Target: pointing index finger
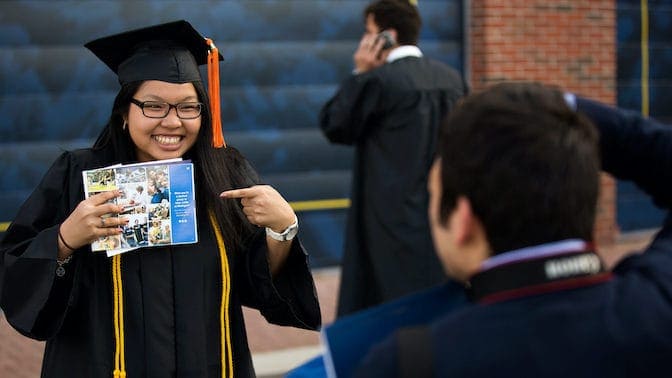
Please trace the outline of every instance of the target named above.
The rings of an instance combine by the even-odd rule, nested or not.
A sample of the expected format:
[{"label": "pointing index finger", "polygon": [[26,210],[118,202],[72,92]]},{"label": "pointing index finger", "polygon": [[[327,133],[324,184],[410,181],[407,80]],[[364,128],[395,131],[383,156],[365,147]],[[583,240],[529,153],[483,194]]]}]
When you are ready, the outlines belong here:
[{"label": "pointing index finger", "polygon": [[222,198],[243,198],[250,197],[254,195],[254,192],[252,188],[244,188],[240,189],[234,189],[225,191],[220,194],[221,199]]}]

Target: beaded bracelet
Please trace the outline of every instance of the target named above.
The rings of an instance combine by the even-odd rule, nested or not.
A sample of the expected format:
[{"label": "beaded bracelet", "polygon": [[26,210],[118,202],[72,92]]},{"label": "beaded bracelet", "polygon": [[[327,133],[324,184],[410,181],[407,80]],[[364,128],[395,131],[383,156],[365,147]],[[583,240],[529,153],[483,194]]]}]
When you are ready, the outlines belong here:
[{"label": "beaded bracelet", "polygon": [[[61,260],[57,258],[57,262],[58,266],[56,270],[56,274],[59,278],[64,276],[66,272],[64,266],[66,264],[71,260],[73,255],[71,253],[71,255],[62,260]],[[59,239],[63,244],[65,247],[74,252],[76,250],[75,249],[68,245],[65,241],[61,233],[60,229],[59,228],[58,235]]]},{"label": "beaded bracelet", "polygon": [[69,256],[62,260],[57,259],[57,262],[58,266],[56,270],[56,274],[59,278],[64,276],[66,272],[64,266],[66,264],[72,259],[72,255]]}]

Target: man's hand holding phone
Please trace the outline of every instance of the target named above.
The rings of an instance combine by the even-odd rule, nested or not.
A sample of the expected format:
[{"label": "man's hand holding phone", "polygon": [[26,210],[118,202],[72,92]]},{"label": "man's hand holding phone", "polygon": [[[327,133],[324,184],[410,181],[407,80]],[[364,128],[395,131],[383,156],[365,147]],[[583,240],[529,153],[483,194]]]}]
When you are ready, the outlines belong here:
[{"label": "man's hand holding phone", "polygon": [[385,49],[391,47],[390,40],[379,34],[371,34],[367,33],[361,39],[358,48],[354,54],[353,59],[356,73],[362,73],[378,67],[385,63],[385,59],[381,53]]}]

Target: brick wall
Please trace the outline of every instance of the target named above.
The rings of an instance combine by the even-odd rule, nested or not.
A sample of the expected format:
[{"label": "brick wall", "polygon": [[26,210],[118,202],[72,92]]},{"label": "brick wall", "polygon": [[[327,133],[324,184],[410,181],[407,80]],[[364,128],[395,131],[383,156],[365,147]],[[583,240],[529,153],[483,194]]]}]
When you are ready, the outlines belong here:
[{"label": "brick wall", "polygon": [[[478,91],[494,83],[506,80],[531,80],[558,85],[567,90],[611,104],[616,103],[616,0],[473,0],[470,1],[469,44],[472,90]],[[597,243],[609,244],[613,242],[617,234],[615,214],[615,181],[605,174],[602,178],[595,233]]]}]

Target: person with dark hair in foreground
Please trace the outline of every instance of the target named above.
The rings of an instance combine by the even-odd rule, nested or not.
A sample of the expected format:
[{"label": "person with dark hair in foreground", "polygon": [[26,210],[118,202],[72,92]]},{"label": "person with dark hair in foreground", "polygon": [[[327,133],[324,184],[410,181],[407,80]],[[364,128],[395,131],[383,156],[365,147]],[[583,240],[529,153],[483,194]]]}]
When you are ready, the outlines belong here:
[{"label": "person with dark hair in foreground", "polygon": [[[612,271],[605,271],[591,238],[596,209],[600,167],[620,179],[633,181],[649,194],[657,205],[669,211],[672,204],[672,127],[582,98],[566,102],[561,91],[534,83],[501,84],[470,97],[454,110],[442,129],[438,155],[429,178],[430,201],[429,215],[435,247],[447,274],[464,284],[471,303],[427,326],[402,329],[372,349],[357,372],[362,377],[648,377],[669,375],[669,358],[672,354],[672,219],[670,215],[643,254],[634,254],[620,261]],[[578,112],[567,105],[576,104]]]},{"label": "person with dark hair in foreground", "polygon": [[424,57],[417,45],[421,24],[419,10],[406,0],[379,0],[369,4],[364,11],[365,32],[353,57],[355,71],[342,82],[338,91],[323,107],[320,114],[320,126],[330,142],[355,146],[351,197],[352,203],[348,211],[341,282],[337,309],[339,317],[443,282],[444,276],[433,249],[426,211],[428,196],[426,185],[428,172],[432,162],[441,121],[467,89],[459,73],[444,63]]}]

